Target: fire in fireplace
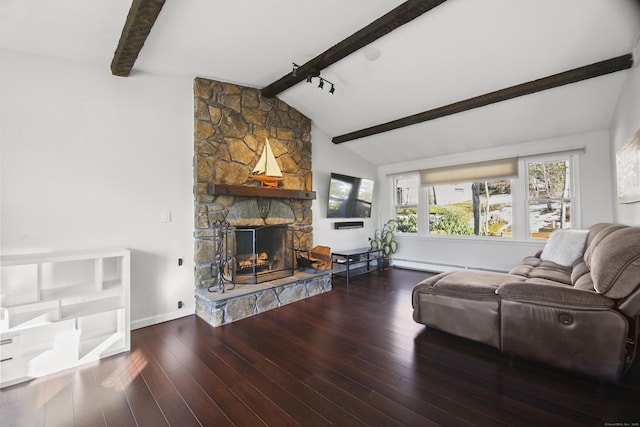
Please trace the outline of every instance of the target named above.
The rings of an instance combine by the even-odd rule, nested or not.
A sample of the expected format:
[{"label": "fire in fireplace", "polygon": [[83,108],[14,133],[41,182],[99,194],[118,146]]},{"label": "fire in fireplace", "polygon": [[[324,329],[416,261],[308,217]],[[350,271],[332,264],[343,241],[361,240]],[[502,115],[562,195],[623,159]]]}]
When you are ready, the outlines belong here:
[{"label": "fire in fireplace", "polygon": [[236,227],[235,231],[236,243],[236,268],[235,283],[255,284],[294,275],[293,274],[293,232],[285,225],[267,225],[254,227]]}]

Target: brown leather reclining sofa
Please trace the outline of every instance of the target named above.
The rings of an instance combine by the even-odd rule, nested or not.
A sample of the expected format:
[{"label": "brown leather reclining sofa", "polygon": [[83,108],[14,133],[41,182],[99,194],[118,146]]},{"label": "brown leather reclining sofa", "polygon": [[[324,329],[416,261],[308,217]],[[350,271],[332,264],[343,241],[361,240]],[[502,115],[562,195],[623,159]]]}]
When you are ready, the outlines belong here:
[{"label": "brown leather reclining sofa", "polygon": [[493,346],[506,353],[612,381],[618,381],[635,356],[640,312],[640,228],[614,224],[597,224],[589,228],[582,254],[568,267],[541,258],[542,251],[525,259],[508,273],[473,271],[444,272],[422,281],[413,290],[413,317],[416,322],[453,334]]}]

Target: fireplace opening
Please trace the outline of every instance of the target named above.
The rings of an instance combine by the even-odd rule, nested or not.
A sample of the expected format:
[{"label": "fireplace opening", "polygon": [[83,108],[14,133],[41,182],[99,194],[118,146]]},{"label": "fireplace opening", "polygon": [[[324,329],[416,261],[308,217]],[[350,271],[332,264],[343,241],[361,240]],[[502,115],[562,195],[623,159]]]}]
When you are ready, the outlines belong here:
[{"label": "fireplace opening", "polygon": [[254,227],[236,227],[235,231],[236,243],[236,270],[235,283],[255,284],[293,275],[293,233],[287,225],[267,225]]}]

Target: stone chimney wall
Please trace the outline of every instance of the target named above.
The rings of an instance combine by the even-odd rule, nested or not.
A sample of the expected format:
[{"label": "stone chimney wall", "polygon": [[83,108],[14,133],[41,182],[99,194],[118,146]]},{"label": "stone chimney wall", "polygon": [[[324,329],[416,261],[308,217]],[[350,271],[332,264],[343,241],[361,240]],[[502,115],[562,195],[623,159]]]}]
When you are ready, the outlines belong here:
[{"label": "stone chimney wall", "polygon": [[215,196],[208,193],[208,184],[249,185],[260,185],[249,176],[260,156],[267,138],[285,179],[280,184],[280,188],[311,191],[312,176],[311,141],[311,120],[277,98],[263,98],[258,89],[201,78],[194,78],[194,160],[195,182],[194,194],[195,212],[195,287],[209,287],[212,283],[210,265],[213,261],[213,248],[211,240],[206,240],[213,235],[212,226],[216,221],[225,220],[235,226],[256,226],[272,224],[287,224],[294,232],[294,249],[310,250],[313,242],[312,227],[311,200],[227,196]]}]

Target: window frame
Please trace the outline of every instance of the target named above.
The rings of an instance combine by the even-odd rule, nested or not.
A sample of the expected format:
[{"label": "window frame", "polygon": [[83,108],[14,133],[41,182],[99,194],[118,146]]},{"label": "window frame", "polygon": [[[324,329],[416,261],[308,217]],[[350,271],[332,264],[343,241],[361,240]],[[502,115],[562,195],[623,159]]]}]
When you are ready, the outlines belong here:
[{"label": "window frame", "polygon": [[528,163],[546,161],[569,161],[570,179],[571,229],[581,229],[582,225],[581,217],[579,169],[580,165],[579,152],[575,151],[558,152],[522,157],[518,159],[518,177],[493,178],[489,180],[511,179],[512,211],[512,236],[498,238],[491,236],[430,234],[429,225],[428,187],[420,184],[420,171],[389,174],[388,176],[391,217],[396,219],[397,208],[406,206],[397,205],[395,182],[399,177],[406,177],[415,176],[418,181],[417,226],[417,233],[405,232],[399,232],[405,236],[412,236],[430,239],[471,240],[509,243],[520,242],[531,243],[547,241],[545,237],[531,237],[530,229],[529,204],[529,180]]},{"label": "window frame", "polygon": [[[431,231],[429,227],[429,217],[427,219],[425,236],[436,238],[472,239],[476,240],[480,239],[488,241],[512,241],[516,240],[513,230],[510,236],[475,235],[475,234],[468,235],[454,234],[431,234]],[[512,217],[513,215],[513,207],[514,203],[513,190],[514,185],[517,185],[514,178],[510,177],[498,177],[496,178],[489,178],[471,182],[466,181],[449,184],[438,184],[435,186],[469,184],[471,185],[476,182],[510,181],[511,195]],[[425,195],[425,212],[429,213],[429,186],[424,187]]]},{"label": "window frame", "polygon": [[579,157],[577,154],[565,153],[553,153],[522,158],[520,161],[519,169],[523,171],[522,188],[524,198],[522,207],[525,211],[523,217],[525,221],[524,233],[525,241],[534,242],[546,241],[547,237],[535,237],[531,236],[530,206],[531,198],[529,192],[529,163],[556,162],[567,161],[569,166],[569,177],[570,181],[568,197],[556,198],[552,200],[569,200],[571,208],[571,229],[578,230],[582,228],[580,199],[579,162]]},{"label": "window frame", "polygon": [[[420,209],[420,202],[422,198],[421,193],[423,189],[420,184],[420,178],[418,172],[409,172],[405,173],[395,174],[390,176],[391,197],[392,203],[391,202],[392,218],[396,220],[398,219],[397,214],[399,208],[415,208],[416,210],[417,221],[416,232],[405,232],[396,230],[396,232],[404,235],[415,236],[420,235],[421,226],[420,225],[420,221],[421,215],[419,215]],[[396,180],[401,179],[407,179],[412,178],[416,180],[416,193],[417,200],[415,204],[398,204]]]}]

